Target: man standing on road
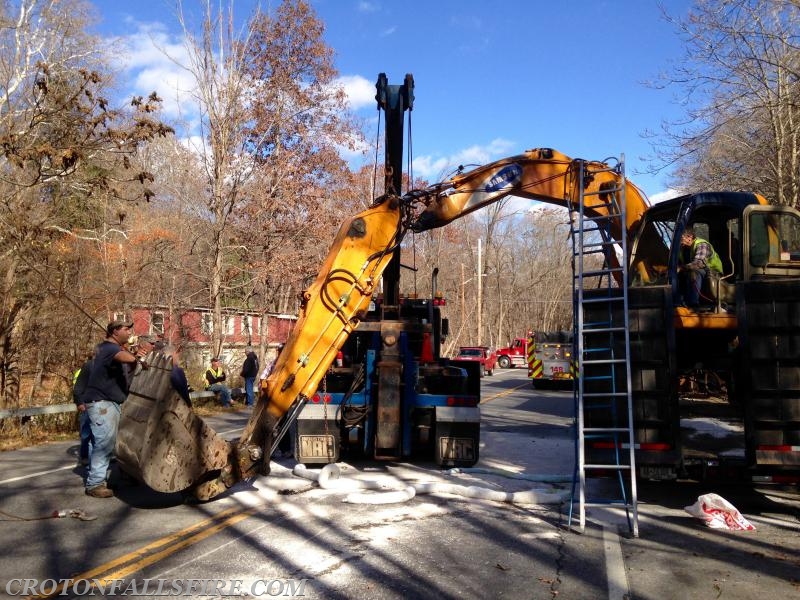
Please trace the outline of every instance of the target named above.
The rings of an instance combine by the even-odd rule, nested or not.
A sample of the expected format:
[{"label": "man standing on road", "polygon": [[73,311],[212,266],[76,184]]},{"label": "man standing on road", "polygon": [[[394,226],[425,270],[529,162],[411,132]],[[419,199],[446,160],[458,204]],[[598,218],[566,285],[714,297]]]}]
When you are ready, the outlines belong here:
[{"label": "man standing on road", "polygon": [[85,362],[75,374],[73,385],[73,399],[79,415],[80,448],[79,451],[78,466],[82,467],[89,464],[89,458],[93,444],[90,422],[86,408],[82,398],[87,386],[95,354],[91,353]]},{"label": "man standing on road", "polygon": [[254,386],[256,378],[259,373],[259,362],[257,356],[251,347],[246,347],[246,357],[240,374],[245,383],[246,401],[246,406],[253,406],[254,402]]},{"label": "man standing on road", "polygon": [[94,445],[90,458],[89,470],[85,485],[85,494],[98,498],[108,498],[113,496],[113,492],[107,487],[106,478],[109,465],[115,447],[118,425],[121,412],[120,405],[125,401],[128,391],[128,380],[126,371],[142,361],[140,356],[134,355],[123,348],[131,336],[133,324],[118,319],[108,323],[105,340],[98,345],[86,389],[82,396],[89,418]]}]

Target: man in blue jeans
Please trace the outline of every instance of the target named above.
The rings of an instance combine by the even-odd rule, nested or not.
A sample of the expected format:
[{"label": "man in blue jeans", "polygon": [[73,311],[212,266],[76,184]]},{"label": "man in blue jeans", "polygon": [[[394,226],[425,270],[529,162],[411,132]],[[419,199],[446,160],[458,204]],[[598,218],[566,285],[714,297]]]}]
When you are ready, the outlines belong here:
[{"label": "man in blue jeans", "polygon": [[87,386],[94,358],[93,353],[88,356],[86,361],[74,375],[73,388],[73,398],[79,417],[80,446],[79,450],[78,467],[89,465],[89,458],[93,444],[90,422],[86,407],[82,399]]},{"label": "man in blue jeans", "polygon": [[246,396],[246,406],[254,406],[254,386],[256,378],[259,373],[259,362],[257,356],[251,347],[246,347],[246,357],[240,375],[244,379]]},{"label": "man in blue jeans", "polygon": [[211,358],[211,367],[205,372],[205,376],[207,383],[206,389],[218,393],[223,407],[228,408],[231,406],[231,390],[224,382],[226,379],[226,375],[218,357]]},{"label": "man in blue jeans", "polygon": [[128,382],[127,371],[142,359],[123,348],[132,334],[133,323],[117,320],[108,323],[105,340],[98,345],[85,390],[81,397],[88,413],[94,445],[90,457],[89,469],[85,484],[85,494],[98,498],[108,498],[113,496],[113,492],[107,487],[106,479],[108,468],[115,448],[118,425],[121,412],[120,405],[125,401],[128,391]]}]

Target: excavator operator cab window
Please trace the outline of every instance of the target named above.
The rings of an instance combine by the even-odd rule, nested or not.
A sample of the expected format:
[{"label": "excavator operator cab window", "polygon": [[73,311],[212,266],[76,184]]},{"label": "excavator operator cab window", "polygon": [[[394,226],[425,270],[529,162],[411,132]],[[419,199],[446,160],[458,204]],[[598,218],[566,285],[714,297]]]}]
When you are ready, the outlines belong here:
[{"label": "excavator operator cab window", "polygon": [[676,225],[674,215],[670,213],[661,217],[651,215],[641,228],[638,237],[634,242],[633,254],[631,261],[631,286],[660,285],[667,283],[671,241],[672,241]]},{"label": "excavator operator cab window", "polygon": [[749,261],[750,265],[756,267],[764,267],[768,264],[770,252],[769,231],[767,220],[768,215],[754,214],[750,220],[750,238]]},{"label": "excavator operator cab window", "polygon": [[758,212],[749,215],[749,262],[750,266],[760,269],[792,262],[800,261],[800,220],[794,213]]}]

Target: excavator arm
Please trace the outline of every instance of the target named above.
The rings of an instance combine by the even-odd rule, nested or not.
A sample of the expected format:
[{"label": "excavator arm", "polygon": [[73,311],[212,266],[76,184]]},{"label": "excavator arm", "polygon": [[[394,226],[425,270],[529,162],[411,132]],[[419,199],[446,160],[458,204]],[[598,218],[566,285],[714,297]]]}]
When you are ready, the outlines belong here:
[{"label": "excavator arm", "polygon": [[[238,443],[242,450],[255,444],[262,448],[267,462],[274,446],[310,397],[315,393],[321,381],[347,338],[361,321],[377,291],[381,276],[408,227],[408,205],[395,196],[383,196],[370,208],[352,218],[342,226],[314,283],[303,295],[299,317],[270,375],[261,387],[259,401]],[[245,474],[257,467],[256,463],[245,470]]]},{"label": "excavator arm", "polygon": [[[314,394],[343,344],[358,324],[367,308],[393,250],[400,242],[407,229],[422,231],[439,227],[510,195],[571,207],[578,197],[578,186],[583,184],[586,210],[589,215],[604,215],[619,208],[613,193],[599,194],[604,189],[619,190],[622,184],[621,177],[614,167],[604,163],[575,160],[550,148],[541,148],[494,162],[425,189],[412,191],[399,198],[383,198],[373,207],[343,225],[315,282],[304,295],[299,318],[270,376],[263,385],[257,407],[239,442],[242,449],[254,444],[262,447],[267,462],[275,440],[281,437],[306,400]],[[625,181],[626,231],[612,230],[612,235],[617,242],[638,223],[648,206],[645,195],[629,181]]]},{"label": "excavator arm", "polygon": [[[510,195],[574,208],[582,184],[586,214],[600,216],[619,211],[619,198],[624,195],[626,206],[625,232],[619,225],[610,234],[617,242],[638,223],[648,205],[644,194],[630,182],[624,181],[615,167],[604,163],[575,160],[545,147],[488,164],[422,190],[414,190],[401,197],[386,195],[342,226],[313,285],[303,295],[299,317],[269,378],[261,385],[258,403],[238,442],[226,451],[220,447],[218,436],[210,434],[200,420],[186,415],[174,419],[178,431],[186,431],[182,448],[166,439],[176,434],[151,422],[152,438],[141,444],[142,434],[135,432],[127,436],[133,448],[128,461],[148,484],[160,491],[178,491],[188,484],[199,499],[211,499],[239,480],[268,472],[271,453],[308,399],[314,394],[346,340],[363,318],[393,253],[408,230],[423,231],[436,228]],[[187,445],[185,441],[193,432],[197,440]],[[160,464],[146,466],[145,456]],[[193,457],[180,460],[181,452]],[[147,478],[146,473],[157,473],[158,477]],[[171,404],[178,407],[173,393]]]},{"label": "excavator arm", "polygon": [[[579,198],[579,186],[583,184],[586,213],[591,216],[601,216],[620,209],[612,193],[602,194],[603,189],[612,190],[621,189],[623,181],[615,166],[600,162],[573,159],[551,148],[540,148],[527,151],[523,154],[496,161],[432,186],[416,194],[426,207],[412,227],[418,232],[440,227],[462,216],[509,196],[515,196],[562,206],[572,209]],[[626,230],[612,229],[612,237],[620,242],[623,234],[634,229],[649,205],[644,193],[630,181],[625,180]]]}]

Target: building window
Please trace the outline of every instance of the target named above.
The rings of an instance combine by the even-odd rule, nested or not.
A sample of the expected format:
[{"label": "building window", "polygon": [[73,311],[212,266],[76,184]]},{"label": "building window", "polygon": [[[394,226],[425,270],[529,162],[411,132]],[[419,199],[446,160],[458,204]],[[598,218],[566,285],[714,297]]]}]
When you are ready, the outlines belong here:
[{"label": "building window", "polygon": [[223,330],[226,335],[234,335],[234,327],[235,317],[230,315],[224,315],[223,318],[223,326],[224,324]]},{"label": "building window", "polygon": [[255,333],[254,328],[254,316],[242,316],[242,321],[241,333],[246,336],[249,333],[251,337]]},{"label": "building window", "polygon": [[130,322],[128,321],[127,320],[127,316],[125,312],[115,312],[114,311],[112,320]]},{"label": "building window", "polygon": [[213,332],[213,315],[210,313],[203,313],[201,316],[201,332],[206,335],[211,335]]},{"label": "building window", "polygon": [[151,315],[150,330],[151,328],[150,334],[164,334],[164,312],[153,312]]}]

